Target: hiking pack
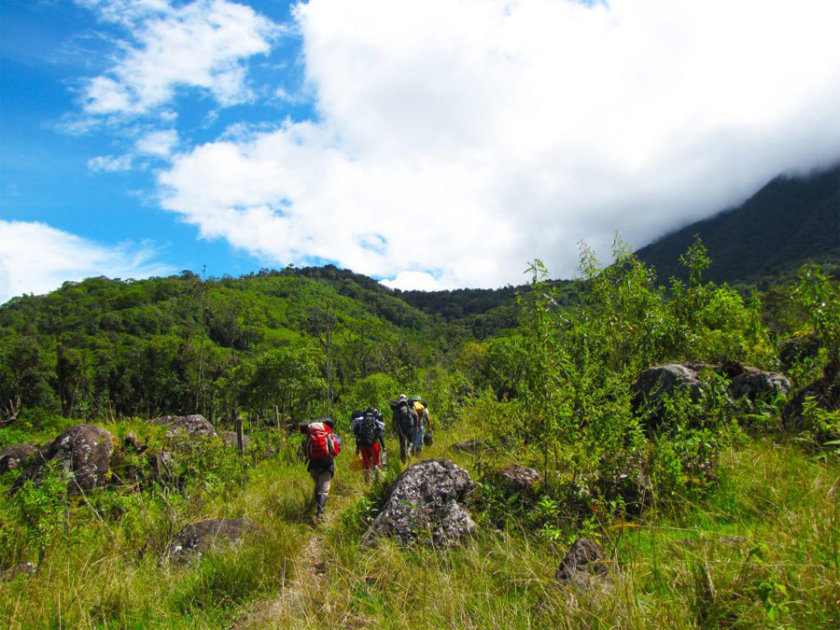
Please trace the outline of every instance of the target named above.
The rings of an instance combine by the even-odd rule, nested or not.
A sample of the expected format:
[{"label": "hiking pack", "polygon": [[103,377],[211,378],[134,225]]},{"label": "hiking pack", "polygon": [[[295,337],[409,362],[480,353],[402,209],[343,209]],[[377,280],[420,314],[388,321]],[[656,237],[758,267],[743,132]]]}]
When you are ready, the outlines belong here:
[{"label": "hiking pack", "polygon": [[337,456],[340,452],[341,444],[339,436],[333,433],[330,427],[326,424],[319,421],[310,423],[307,427],[307,437],[302,446],[303,455],[308,459],[320,459]]},{"label": "hiking pack", "polygon": [[396,408],[399,429],[404,434],[409,434],[414,428],[414,416],[412,412],[414,410],[403,400]]},{"label": "hiking pack", "polygon": [[366,410],[364,415],[358,426],[357,437],[357,444],[360,446],[371,446],[376,442],[377,434],[377,419],[373,410]]}]

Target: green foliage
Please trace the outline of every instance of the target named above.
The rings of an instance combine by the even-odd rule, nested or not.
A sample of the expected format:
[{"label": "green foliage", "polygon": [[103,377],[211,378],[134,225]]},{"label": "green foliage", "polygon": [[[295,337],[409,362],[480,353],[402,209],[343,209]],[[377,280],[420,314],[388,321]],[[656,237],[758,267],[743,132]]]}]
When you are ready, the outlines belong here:
[{"label": "green foliage", "polygon": [[838,369],[837,365],[840,360],[840,286],[824,273],[820,267],[815,265],[805,265],[800,271],[799,277],[800,281],[794,292],[795,299],[805,308],[814,331],[817,335],[826,354],[826,361],[830,364],[834,364],[834,370]]},{"label": "green foliage", "polygon": [[38,481],[27,481],[11,498],[3,508],[3,526],[0,530],[0,566],[5,569],[25,561],[33,561],[42,562],[46,554],[55,546],[59,539],[66,536],[66,512],[68,501],[66,480],[63,471],[49,464],[44,474]]}]

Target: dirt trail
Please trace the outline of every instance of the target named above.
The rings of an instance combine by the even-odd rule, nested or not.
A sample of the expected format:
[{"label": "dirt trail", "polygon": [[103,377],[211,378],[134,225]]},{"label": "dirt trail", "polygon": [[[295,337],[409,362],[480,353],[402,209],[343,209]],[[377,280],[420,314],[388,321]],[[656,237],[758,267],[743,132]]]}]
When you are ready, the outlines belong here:
[{"label": "dirt trail", "polygon": [[317,593],[323,591],[322,585],[329,561],[325,548],[324,540],[326,532],[334,521],[341,513],[347,501],[347,497],[331,496],[323,520],[312,527],[308,540],[299,553],[291,562],[292,566],[289,571],[294,577],[282,585],[280,592],[275,598],[254,602],[233,627],[236,630],[244,630],[274,628],[308,627],[311,620],[307,619],[306,602]]}]

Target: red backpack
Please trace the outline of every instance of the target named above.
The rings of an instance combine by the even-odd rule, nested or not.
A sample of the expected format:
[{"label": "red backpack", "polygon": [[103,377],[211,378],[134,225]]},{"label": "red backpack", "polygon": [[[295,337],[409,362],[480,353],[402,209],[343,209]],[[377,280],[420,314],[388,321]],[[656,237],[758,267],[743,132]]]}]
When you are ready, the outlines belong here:
[{"label": "red backpack", "polygon": [[320,422],[312,422],[307,427],[307,437],[302,446],[303,455],[308,459],[321,459],[329,457],[334,457],[339,454],[341,447],[340,438],[335,434],[333,434],[331,429],[327,424]]}]

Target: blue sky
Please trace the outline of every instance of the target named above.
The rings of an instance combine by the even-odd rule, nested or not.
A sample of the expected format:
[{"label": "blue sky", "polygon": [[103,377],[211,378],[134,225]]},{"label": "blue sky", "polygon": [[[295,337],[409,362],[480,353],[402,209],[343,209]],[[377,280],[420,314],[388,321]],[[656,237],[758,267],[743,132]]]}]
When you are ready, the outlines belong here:
[{"label": "blue sky", "polygon": [[0,6],[0,303],[22,293],[42,293],[87,276],[138,278],[190,270],[212,276],[237,275],[264,268],[332,262],[406,289],[521,284],[527,261],[541,257],[554,277],[573,277],[582,241],[606,260],[616,231],[634,247],[742,200],[779,172],[807,172],[840,160],[840,47],[835,43],[840,4],[832,0],[767,1],[617,0],[605,4],[564,0],[311,0],[307,3],[246,0],[4,0]]}]

